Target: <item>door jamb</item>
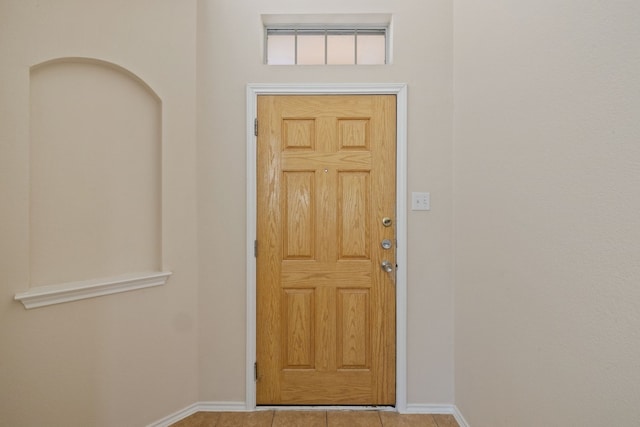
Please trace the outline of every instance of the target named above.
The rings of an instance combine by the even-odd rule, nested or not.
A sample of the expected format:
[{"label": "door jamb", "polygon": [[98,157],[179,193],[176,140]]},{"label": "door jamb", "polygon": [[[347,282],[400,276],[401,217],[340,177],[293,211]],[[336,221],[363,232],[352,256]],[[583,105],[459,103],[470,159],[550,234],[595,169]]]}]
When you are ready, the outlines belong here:
[{"label": "door jamb", "polygon": [[246,410],[256,410],[256,384],[254,380],[254,364],[256,360],[256,264],[254,245],[257,234],[256,230],[257,210],[256,202],[257,198],[257,139],[254,133],[254,121],[257,116],[257,96],[262,95],[338,95],[391,94],[396,95],[396,115],[397,119],[396,132],[396,224],[397,251],[396,292],[396,410],[401,413],[406,412],[407,406],[407,199],[407,85],[403,83],[377,83],[371,84],[361,83],[351,84],[248,84],[246,92],[247,147],[246,158],[247,181],[246,196],[246,279],[247,283],[246,296]]}]

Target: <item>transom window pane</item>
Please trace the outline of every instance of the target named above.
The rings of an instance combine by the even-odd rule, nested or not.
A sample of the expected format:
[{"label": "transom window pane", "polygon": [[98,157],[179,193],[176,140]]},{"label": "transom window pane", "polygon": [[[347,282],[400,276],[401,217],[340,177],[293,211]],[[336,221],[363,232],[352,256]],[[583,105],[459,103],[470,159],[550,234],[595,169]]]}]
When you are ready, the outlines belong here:
[{"label": "transom window pane", "polygon": [[386,64],[387,27],[367,28],[328,28],[266,27],[266,63],[270,65],[321,65],[325,64],[334,65],[355,65],[360,64],[369,65]]},{"label": "transom window pane", "polygon": [[268,38],[268,44],[267,48],[269,52],[269,63],[275,65],[295,64],[295,57],[296,37],[293,35],[273,35]]},{"label": "transom window pane", "polygon": [[299,34],[297,37],[297,64],[306,65],[310,65],[325,64],[325,38],[323,35],[303,34]]},{"label": "transom window pane", "polygon": [[386,39],[384,35],[370,34],[358,35],[358,40],[357,63],[360,64],[385,64]]},{"label": "transom window pane", "polygon": [[327,35],[327,64],[334,64],[338,65],[345,64],[355,64],[356,60],[355,53],[355,34],[349,35]]}]

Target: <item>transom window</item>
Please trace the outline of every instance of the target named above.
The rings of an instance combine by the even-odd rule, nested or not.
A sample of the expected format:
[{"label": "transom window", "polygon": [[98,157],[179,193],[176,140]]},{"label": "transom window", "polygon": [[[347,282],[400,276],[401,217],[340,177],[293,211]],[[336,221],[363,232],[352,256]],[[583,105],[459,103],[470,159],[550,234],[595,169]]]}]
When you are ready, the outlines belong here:
[{"label": "transom window", "polygon": [[347,25],[333,26],[293,25],[265,26],[266,33],[265,54],[266,64],[273,65],[370,65],[387,64],[388,26],[373,26]]}]

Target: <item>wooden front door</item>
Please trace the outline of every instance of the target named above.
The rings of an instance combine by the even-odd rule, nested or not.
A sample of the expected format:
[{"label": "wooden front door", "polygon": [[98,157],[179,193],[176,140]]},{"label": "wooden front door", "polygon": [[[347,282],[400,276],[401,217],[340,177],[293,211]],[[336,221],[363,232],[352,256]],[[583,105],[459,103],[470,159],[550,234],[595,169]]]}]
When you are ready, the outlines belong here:
[{"label": "wooden front door", "polygon": [[[257,186],[257,404],[265,405],[395,405],[395,255],[396,99],[394,95],[303,96],[258,96]],[[389,261],[389,272],[381,267],[384,261]],[[383,218],[390,218],[392,223],[384,225]]]}]

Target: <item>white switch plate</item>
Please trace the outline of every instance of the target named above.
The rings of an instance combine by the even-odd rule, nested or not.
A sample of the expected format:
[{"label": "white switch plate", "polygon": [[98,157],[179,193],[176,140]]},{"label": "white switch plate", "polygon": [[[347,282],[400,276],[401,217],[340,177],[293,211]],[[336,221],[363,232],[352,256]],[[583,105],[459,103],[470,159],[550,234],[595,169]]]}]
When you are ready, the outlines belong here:
[{"label": "white switch plate", "polygon": [[412,192],[412,211],[426,211],[430,210],[430,193],[426,192]]}]

